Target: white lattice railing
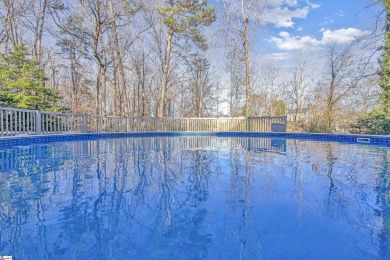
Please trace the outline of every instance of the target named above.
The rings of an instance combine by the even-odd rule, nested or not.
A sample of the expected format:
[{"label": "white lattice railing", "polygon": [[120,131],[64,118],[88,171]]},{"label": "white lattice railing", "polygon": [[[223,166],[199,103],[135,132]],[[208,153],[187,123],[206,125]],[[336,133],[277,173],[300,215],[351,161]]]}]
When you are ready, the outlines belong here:
[{"label": "white lattice railing", "polygon": [[283,116],[266,117],[230,118],[173,118],[139,117],[105,116],[71,113],[63,113],[0,107],[0,136],[10,136],[22,134],[36,135],[43,134],[77,133],[100,132],[175,132],[179,131],[202,132],[286,132],[287,126],[287,117]]}]

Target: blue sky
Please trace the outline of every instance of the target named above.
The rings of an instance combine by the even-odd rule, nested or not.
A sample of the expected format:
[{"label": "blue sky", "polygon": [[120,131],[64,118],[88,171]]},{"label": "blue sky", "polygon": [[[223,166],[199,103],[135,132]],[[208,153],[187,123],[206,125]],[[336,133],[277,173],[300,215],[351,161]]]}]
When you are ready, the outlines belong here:
[{"label": "blue sky", "polygon": [[[281,8],[284,10],[290,10],[291,22],[283,24],[283,15],[278,18],[282,20],[281,24],[269,24],[263,33],[260,33],[260,39],[256,39],[256,47],[260,47],[261,51],[266,53],[285,52],[312,48],[336,42],[343,44],[351,42],[354,39],[368,33],[373,24],[373,18],[376,10],[372,9],[368,10],[364,7],[368,4],[368,0],[311,0],[310,2],[305,0],[288,0],[282,1]],[[288,19],[288,13],[286,12],[284,19]],[[306,10],[300,15],[299,10]]]},{"label": "blue sky", "polygon": [[[293,18],[292,20],[294,24],[292,28],[286,29],[298,33],[297,30],[302,27],[302,31],[298,31],[300,35],[310,34],[317,35],[321,28],[333,29],[334,30],[342,28],[349,28],[353,27],[363,29],[368,27],[367,20],[370,16],[364,8],[368,1],[356,0],[313,0],[309,3],[314,3],[319,6],[312,8],[309,7],[308,12],[305,18]],[[309,6],[306,1],[299,1],[299,6],[295,7],[289,7],[290,11],[296,9]]]},{"label": "blue sky", "polygon": [[[355,39],[368,33],[374,23],[374,15],[378,10],[374,8],[368,10],[364,7],[368,5],[370,0],[268,0],[270,4],[269,9],[266,14],[267,23],[259,26],[255,38],[254,51],[264,54],[286,54],[290,52],[316,48],[335,42],[343,44],[349,43]],[[235,1],[240,3],[240,0],[224,0],[225,1]],[[214,4],[216,0],[210,0],[210,4]],[[222,0],[217,0],[220,4]]]}]

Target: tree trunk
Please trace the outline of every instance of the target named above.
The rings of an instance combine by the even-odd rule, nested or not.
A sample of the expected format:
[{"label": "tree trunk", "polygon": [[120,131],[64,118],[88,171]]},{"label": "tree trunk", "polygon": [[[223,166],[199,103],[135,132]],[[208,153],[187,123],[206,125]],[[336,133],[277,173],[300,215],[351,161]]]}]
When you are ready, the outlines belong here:
[{"label": "tree trunk", "polygon": [[47,3],[48,5],[48,0],[44,0],[42,4],[42,9],[38,18],[37,23],[36,33],[34,45],[34,55],[36,60],[40,66],[42,68],[43,68],[42,59],[42,40],[44,25],[46,13]]},{"label": "tree trunk", "polygon": [[329,95],[327,102],[326,115],[326,125],[327,131],[331,132],[332,128],[333,118],[334,95],[335,87],[335,77],[336,76],[332,75],[332,79],[330,84]]},{"label": "tree trunk", "polygon": [[145,84],[146,86],[146,76],[147,70],[146,66],[145,53],[143,49],[142,56],[142,96],[141,103],[142,107],[141,112],[141,116],[144,117],[146,116],[146,94],[145,96],[146,89]]},{"label": "tree trunk", "polygon": [[100,100],[99,96],[100,92],[100,86],[101,82],[100,81],[101,71],[101,67],[99,66],[98,70],[96,86],[96,90],[95,103],[95,111],[96,115],[100,115]]},{"label": "tree trunk", "polygon": [[117,65],[115,61],[115,55],[113,54],[111,54],[113,61],[113,90],[112,94],[113,106],[113,115],[116,116],[118,115],[117,106],[118,106],[117,103],[118,91],[117,69]]},{"label": "tree trunk", "polygon": [[112,22],[111,21],[111,26],[112,34],[114,42],[116,55],[116,61],[118,68],[119,76],[120,90],[121,94],[120,101],[120,109],[122,112],[122,116],[125,116],[129,114],[128,105],[128,100],[126,90],[126,85],[124,71],[123,63],[121,55],[121,51],[120,49],[119,42],[117,34],[115,14],[114,11],[113,4],[112,0],[109,0],[110,11]]},{"label": "tree trunk", "polygon": [[13,46],[19,45],[18,44],[17,35],[15,35],[15,31],[14,16],[15,16],[14,9],[14,5],[13,1],[6,0],[4,3],[6,7],[6,14],[7,34],[7,46],[8,44],[8,40],[10,40]]},{"label": "tree trunk", "polygon": [[107,114],[107,87],[106,70],[106,66],[103,66],[101,69],[101,75],[102,93],[101,99],[102,107],[101,105],[102,115],[106,116]]},{"label": "tree trunk", "polygon": [[174,33],[172,28],[170,28],[167,37],[166,47],[165,58],[163,69],[162,89],[161,94],[160,103],[158,111],[158,117],[164,117],[166,108],[167,96],[168,85],[169,71],[169,67],[170,59],[171,49],[173,34]]},{"label": "tree trunk", "polygon": [[77,101],[77,89],[78,79],[76,69],[76,63],[75,50],[72,48],[70,52],[71,70],[72,89],[72,112],[76,112],[78,106]]},{"label": "tree trunk", "polygon": [[244,38],[245,58],[245,64],[246,70],[245,74],[246,80],[246,97],[245,112],[245,116],[248,117],[250,116],[250,97],[249,93],[250,89],[250,85],[249,70],[250,70],[249,65],[249,40],[248,21],[249,23],[248,18],[244,18],[244,23],[245,29],[244,34]]}]

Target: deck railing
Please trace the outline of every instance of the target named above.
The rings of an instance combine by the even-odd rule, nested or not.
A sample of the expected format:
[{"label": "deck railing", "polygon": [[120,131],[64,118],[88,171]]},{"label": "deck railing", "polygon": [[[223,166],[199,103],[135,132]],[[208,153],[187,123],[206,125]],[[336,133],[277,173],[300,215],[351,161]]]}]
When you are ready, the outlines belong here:
[{"label": "deck railing", "polygon": [[0,107],[0,136],[10,136],[24,134],[32,135],[70,133],[112,132],[173,132],[180,131],[203,132],[286,132],[287,126],[287,117],[283,116],[264,117],[220,118],[173,118],[139,117],[106,116],[72,113],[67,113],[40,111],[32,110]]}]

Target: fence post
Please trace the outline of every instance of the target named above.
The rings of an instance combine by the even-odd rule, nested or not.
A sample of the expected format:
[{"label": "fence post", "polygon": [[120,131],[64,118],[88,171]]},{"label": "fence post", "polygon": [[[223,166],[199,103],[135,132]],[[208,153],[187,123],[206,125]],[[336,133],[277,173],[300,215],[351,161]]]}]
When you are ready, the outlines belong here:
[{"label": "fence post", "polygon": [[284,119],[284,132],[287,132],[287,116],[285,116]]},{"label": "fence post", "polygon": [[0,124],[1,122],[0,128],[1,136],[2,136],[6,135],[3,133],[5,132],[4,129],[4,112],[1,108],[0,110]]},{"label": "fence post", "polygon": [[41,112],[39,111],[35,111],[36,115],[35,120],[35,134],[37,135],[41,135]]},{"label": "fence post", "polygon": [[88,118],[86,114],[83,114],[82,117],[82,133],[87,133],[88,131]]},{"label": "fence post", "polygon": [[126,117],[122,117],[122,132],[127,132],[127,122],[125,121],[127,121]]},{"label": "fence post", "polygon": [[247,132],[250,132],[251,130],[251,124],[250,126],[251,121],[250,123],[251,117],[247,117]]},{"label": "fence post", "polygon": [[221,131],[218,129],[220,129],[219,122],[219,116],[217,119],[217,132]]},{"label": "fence post", "polygon": [[156,117],[156,127],[155,131],[157,131],[158,133],[160,125],[159,118],[160,117]]},{"label": "fence post", "polygon": [[187,132],[190,131],[190,127],[189,118],[187,118],[187,128],[186,126],[187,130],[186,129]]},{"label": "fence post", "polygon": [[104,130],[102,131],[107,132],[108,130],[108,124],[107,115],[103,115],[103,120],[104,124],[103,122],[103,128]]}]

